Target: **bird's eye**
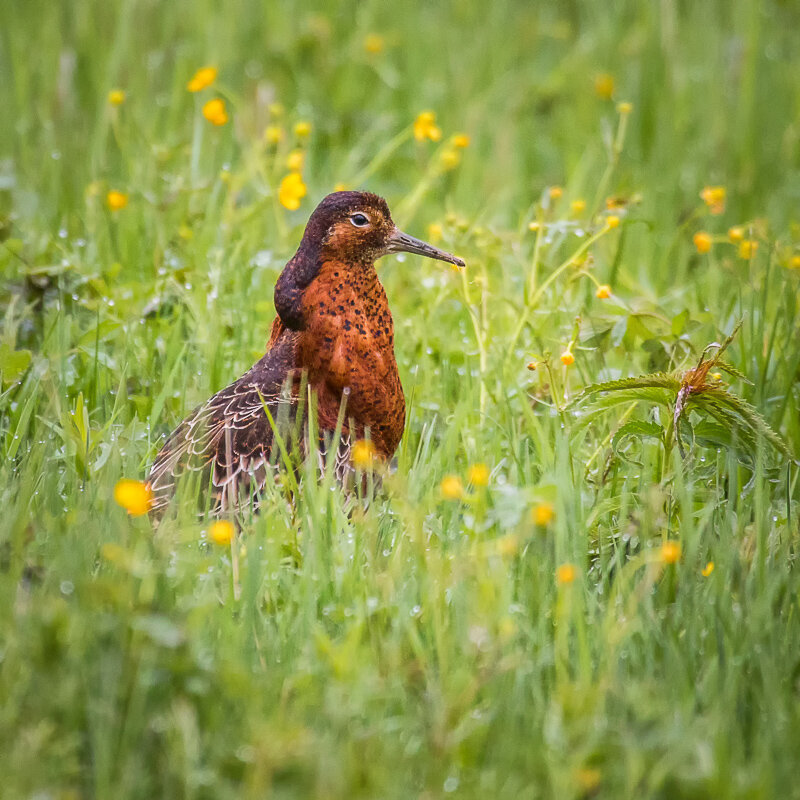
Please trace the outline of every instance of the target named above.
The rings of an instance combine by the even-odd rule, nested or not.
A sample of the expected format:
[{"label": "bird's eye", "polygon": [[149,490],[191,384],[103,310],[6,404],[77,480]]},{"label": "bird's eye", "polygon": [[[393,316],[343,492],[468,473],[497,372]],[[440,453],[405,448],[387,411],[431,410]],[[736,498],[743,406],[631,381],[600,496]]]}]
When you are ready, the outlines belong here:
[{"label": "bird's eye", "polygon": [[353,225],[357,227],[365,227],[369,224],[370,220],[365,214],[361,213],[355,213],[350,216],[350,220]]}]

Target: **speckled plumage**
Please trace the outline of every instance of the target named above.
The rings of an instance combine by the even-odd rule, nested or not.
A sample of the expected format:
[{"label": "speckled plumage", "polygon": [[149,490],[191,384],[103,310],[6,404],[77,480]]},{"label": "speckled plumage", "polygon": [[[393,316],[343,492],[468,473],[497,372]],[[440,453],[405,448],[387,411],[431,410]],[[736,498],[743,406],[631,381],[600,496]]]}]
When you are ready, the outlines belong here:
[{"label": "speckled plumage", "polygon": [[[280,459],[267,409],[285,440],[304,450],[303,438],[289,435],[296,427],[298,409],[307,414],[301,393],[306,384],[316,401],[321,450],[330,442],[343,406],[344,417],[335,469],[341,481],[350,468],[349,443],[369,435],[379,459],[390,459],[399,444],[405,424],[405,401],[394,353],[394,326],[387,299],[374,267],[375,258],[400,249],[458,263],[464,262],[397,231],[384,199],[370,193],[340,192],[327,196],[312,214],[297,252],[276,281],[275,298],[276,315],[266,353],[247,373],[196,409],[170,435],[153,463],[149,477],[157,511],[169,503],[177,479],[187,471],[199,471],[210,480],[217,507],[236,508],[243,497],[257,497],[266,480],[272,477]],[[370,225],[356,227],[356,220],[366,217]]]}]

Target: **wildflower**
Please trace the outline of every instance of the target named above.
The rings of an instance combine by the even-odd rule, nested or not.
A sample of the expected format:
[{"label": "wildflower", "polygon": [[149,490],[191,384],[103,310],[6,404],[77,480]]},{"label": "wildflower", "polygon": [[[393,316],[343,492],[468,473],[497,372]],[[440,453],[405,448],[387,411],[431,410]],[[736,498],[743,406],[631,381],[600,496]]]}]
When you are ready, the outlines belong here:
[{"label": "wildflower", "polygon": [[725,209],[726,189],[721,186],[705,186],[700,194],[701,199],[705,202],[711,214],[718,215],[723,213]]},{"label": "wildflower", "polygon": [[149,483],[131,479],[121,479],[116,484],[114,490],[114,500],[132,516],[140,516],[145,514],[150,510],[153,500],[153,494]]},{"label": "wildflower", "polygon": [[576,779],[585,796],[592,794],[598,789],[603,775],[599,769],[590,767],[584,767],[576,771]]},{"label": "wildflower", "polygon": [[663,544],[660,550],[659,556],[662,563],[670,565],[678,562],[681,556],[681,546],[679,542],[670,539]]},{"label": "wildflower", "polygon": [[540,224],[538,221],[534,221],[530,223],[529,224],[529,230],[534,231],[538,231],[540,228]]},{"label": "wildflower", "polygon": [[800,255],[795,255],[791,257],[789,263],[789,267],[795,269],[800,269]]},{"label": "wildflower", "polygon": [[267,106],[267,110],[270,116],[278,118],[283,116],[285,112],[285,108],[281,103],[277,102],[273,102]]},{"label": "wildflower", "polygon": [[463,484],[460,477],[451,474],[444,477],[440,485],[440,491],[443,498],[447,500],[458,500],[463,498],[464,494]]},{"label": "wildflower", "polygon": [[299,138],[305,138],[309,136],[311,132],[312,128],[311,123],[307,121],[298,121],[294,127],[294,131],[295,135]]},{"label": "wildflower", "polygon": [[108,207],[111,211],[118,211],[123,209],[128,205],[129,197],[126,193],[116,190],[110,190],[107,195],[106,200]]},{"label": "wildflower", "polygon": [[126,93],[122,90],[118,89],[114,89],[109,92],[108,97],[108,101],[110,105],[115,106],[119,106],[123,104],[126,98]]},{"label": "wildflower", "polygon": [[203,115],[208,121],[217,126],[225,125],[229,119],[224,100],[220,98],[215,98],[205,103],[202,110]]},{"label": "wildflower", "polygon": [[715,372],[711,374],[712,379],[718,381],[722,380],[722,373],[718,372]]},{"label": "wildflower", "polygon": [[699,253],[709,253],[712,247],[712,239],[711,235],[704,231],[699,231],[693,235],[693,243]]},{"label": "wildflower", "polygon": [[510,639],[516,631],[516,624],[510,617],[506,616],[499,621],[498,629],[501,639],[506,640]]},{"label": "wildflower", "polygon": [[467,148],[470,144],[471,140],[469,135],[462,133],[454,135],[452,142],[454,147],[461,149]]},{"label": "wildflower", "polygon": [[441,139],[441,130],[436,124],[435,117],[435,113],[431,111],[423,111],[417,117],[413,125],[414,138],[418,141],[423,141],[426,139],[436,142]]},{"label": "wildflower", "polygon": [[553,505],[549,503],[542,503],[537,505],[532,509],[531,516],[532,520],[535,525],[544,527],[550,524],[553,520],[555,516],[555,511]]},{"label": "wildflower", "polygon": [[713,561],[709,561],[706,565],[702,570],[701,573],[703,577],[708,577],[714,571],[715,565]]},{"label": "wildflower", "polygon": [[385,45],[385,40],[380,34],[374,33],[369,33],[364,39],[363,45],[366,52],[371,55],[377,55],[384,51]]},{"label": "wildflower", "polygon": [[601,99],[608,100],[613,96],[615,87],[615,81],[612,75],[606,73],[602,73],[595,76],[594,83],[595,92]]},{"label": "wildflower", "polygon": [[733,226],[728,229],[727,235],[730,241],[734,243],[737,243],[743,240],[745,233],[745,229],[741,226]]},{"label": "wildflower", "polygon": [[440,241],[443,236],[443,231],[441,223],[432,223],[428,225],[428,238],[431,242],[435,243]]},{"label": "wildflower", "polygon": [[442,152],[440,156],[442,165],[445,170],[451,170],[458,166],[461,158],[459,152],[454,149],[447,149]]},{"label": "wildflower", "polygon": [[556,580],[559,585],[568,585],[574,582],[577,575],[577,568],[572,563],[566,563],[559,566],[556,571]]},{"label": "wildflower", "polygon": [[617,228],[620,224],[620,220],[619,216],[615,215],[610,215],[606,217],[606,224],[609,229]]},{"label": "wildflower", "polygon": [[305,153],[301,150],[296,149],[290,152],[286,161],[286,165],[289,170],[297,172],[301,171],[304,165]]},{"label": "wildflower", "polygon": [[195,93],[200,91],[212,85],[216,79],[218,71],[215,67],[206,66],[198,70],[187,84],[188,91]]},{"label": "wildflower", "polygon": [[296,172],[291,172],[282,179],[279,189],[279,200],[282,205],[289,210],[295,210],[299,208],[301,200],[307,194],[307,189],[300,174]]},{"label": "wildflower", "polygon": [[371,441],[362,439],[355,442],[351,450],[351,458],[356,468],[363,470],[369,468],[372,464],[375,453],[375,446]]},{"label": "wildflower", "polygon": [[265,129],[264,136],[265,141],[270,145],[277,145],[284,137],[284,131],[279,125],[270,125]]},{"label": "wildflower", "polygon": [[572,201],[570,206],[572,214],[577,216],[581,214],[585,211],[586,207],[586,201],[582,199],[577,199]]},{"label": "wildflower", "polygon": [[497,553],[504,557],[511,557],[517,554],[519,550],[519,539],[518,535],[513,533],[500,537],[494,541]]},{"label": "wildflower", "polygon": [[234,536],[234,526],[229,520],[217,520],[209,527],[209,538],[216,544],[222,546],[226,546],[230,544]]},{"label": "wildflower", "polygon": [[563,188],[560,186],[551,186],[548,191],[551,199],[556,200],[560,199],[563,194]]},{"label": "wildflower", "polygon": [[345,191],[348,189],[348,185],[344,183],[340,182],[335,184],[333,191],[336,192]]},{"label": "wildflower", "polygon": [[468,480],[474,487],[485,487],[489,485],[490,471],[488,467],[485,463],[478,462],[470,466],[468,472]]},{"label": "wildflower", "polygon": [[633,104],[630,102],[624,101],[617,104],[617,111],[622,115],[627,115],[631,113],[633,109]]},{"label": "wildflower", "polygon": [[740,257],[744,259],[750,259],[754,256],[759,246],[758,242],[754,240],[744,240],[739,243],[738,253]]},{"label": "wildflower", "polygon": [[575,362],[575,358],[571,351],[568,349],[561,354],[560,359],[562,363],[566,366],[570,366]]}]

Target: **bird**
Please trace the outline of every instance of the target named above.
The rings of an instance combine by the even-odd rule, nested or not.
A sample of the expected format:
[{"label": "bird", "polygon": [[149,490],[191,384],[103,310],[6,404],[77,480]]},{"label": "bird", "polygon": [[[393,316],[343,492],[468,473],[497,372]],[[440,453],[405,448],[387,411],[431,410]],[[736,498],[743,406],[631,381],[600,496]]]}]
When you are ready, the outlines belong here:
[{"label": "bird", "polygon": [[405,399],[394,351],[394,324],[385,291],[375,269],[375,261],[386,254],[407,252],[465,267],[465,261],[397,229],[385,199],[369,192],[338,191],[324,197],[309,218],[296,253],[284,267],[274,287],[275,316],[264,356],[238,379],[201,404],[173,430],[155,457],[147,479],[152,495],[152,510],[159,515],[170,502],[179,478],[188,473],[199,475],[212,494],[208,508],[215,512],[240,510],[245,502],[256,506],[266,483],[286,467],[287,447],[302,458],[308,450],[308,399],[315,404],[321,467],[328,463],[327,451],[340,432],[333,467],[340,483],[353,473],[351,450],[356,441],[369,440],[369,452],[378,461],[389,462],[399,445],[405,426]]}]

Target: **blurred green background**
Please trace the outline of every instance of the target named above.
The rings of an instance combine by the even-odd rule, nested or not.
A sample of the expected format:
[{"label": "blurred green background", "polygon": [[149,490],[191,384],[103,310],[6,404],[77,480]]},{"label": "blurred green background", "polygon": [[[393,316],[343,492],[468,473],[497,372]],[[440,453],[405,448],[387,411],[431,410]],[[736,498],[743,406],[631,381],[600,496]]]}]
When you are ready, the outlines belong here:
[{"label": "blurred green background", "polygon": [[[0,770],[6,798],[157,797],[793,797],[800,744],[797,470],[767,447],[745,448],[735,434],[701,427],[695,414],[687,458],[663,445],[670,414],[646,401],[581,419],[564,408],[586,384],[652,371],[685,369],[744,320],[726,357],[749,380],[725,376],[797,453],[800,449],[800,48],[800,6],[794,2],[326,3],[8,0],[0,10],[0,452]],[[397,471],[370,509],[352,511],[328,485],[307,480],[293,514],[277,496],[227,550],[207,542],[207,526],[183,503],[158,531],[114,505],[113,488],[120,476],[142,478],[163,436],[196,404],[238,376],[262,354],[272,316],[272,287],[316,202],[339,183],[383,194],[401,226],[467,258],[464,274],[421,259],[386,259],[380,268],[395,318],[397,356],[410,408]],[[278,186],[299,165],[307,193],[296,211],[281,206]],[[441,141],[415,141],[412,124],[425,109],[435,113]],[[186,85],[204,65],[220,70],[214,84],[194,94]],[[725,187],[724,209],[714,214],[699,195],[708,186]],[[229,120],[218,127],[203,117],[203,106],[223,99]],[[446,474],[463,481],[461,501],[441,496]],[[490,468],[489,486],[469,485],[469,464]],[[681,559],[672,565],[660,549],[668,539],[681,542]],[[728,236],[733,225],[753,244],[748,258]],[[124,195],[121,209],[109,208],[110,191]]]}]

